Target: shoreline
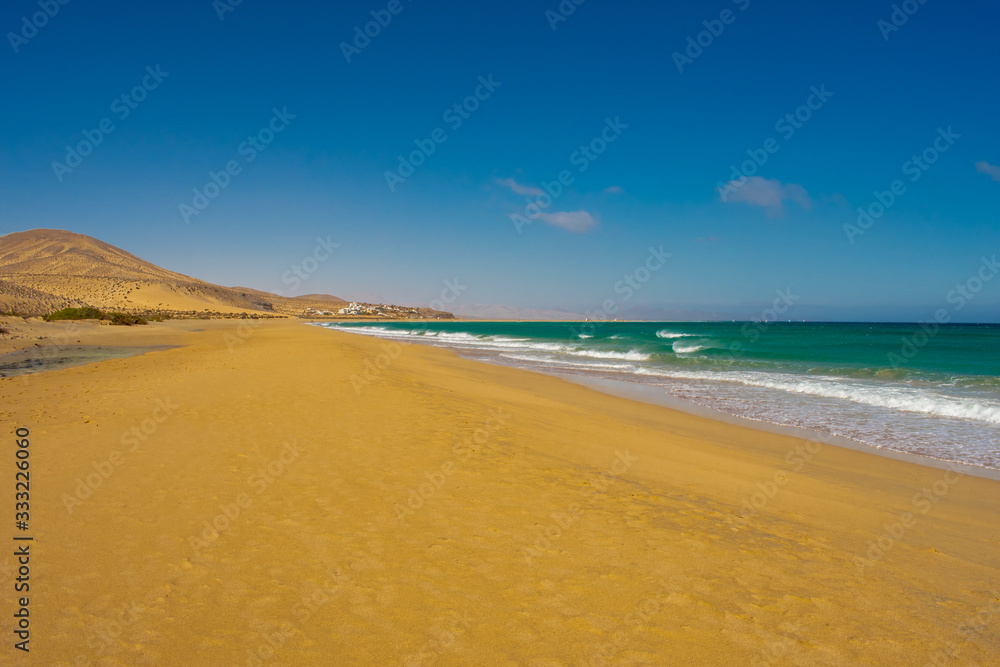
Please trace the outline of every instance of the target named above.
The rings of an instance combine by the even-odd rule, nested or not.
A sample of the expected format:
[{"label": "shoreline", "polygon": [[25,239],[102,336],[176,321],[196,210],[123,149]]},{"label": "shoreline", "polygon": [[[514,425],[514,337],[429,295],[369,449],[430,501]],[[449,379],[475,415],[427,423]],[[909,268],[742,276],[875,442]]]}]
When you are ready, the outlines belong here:
[{"label": "shoreline", "polygon": [[[813,447],[801,438],[738,426],[596,391],[562,378],[465,359],[449,349],[402,344],[279,320],[241,330],[236,322],[161,324],[152,330],[93,331],[103,345],[157,341],[174,349],[0,381],[6,426],[31,428],[33,529],[46,575],[33,592],[33,627],[44,640],[35,659],[57,664],[194,664],[210,649],[220,664],[252,664],[268,655],[287,664],[413,664],[433,641],[441,664],[807,663],[920,665],[956,641],[963,642],[961,658],[990,664],[1000,655],[1000,645],[988,632],[967,643],[959,628],[981,609],[1000,608],[998,544],[1000,482],[968,475],[953,481],[937,469],[840,447]],[[934,493],[924,513],[913,494]],[[4,586],[0,604],[12,605],[11,587]],[[371,373],[379,354],[389,362]]]},{"label": "shoreline", "polygon": [[[805,428],[739,416],[669,395],[653,385],[608,378],[594,377],[578,373],[494,362],[490,360],[463,355],[460,349],[417,342],[409,344],[446,350],[468,361],[560,378],[611,396],[633,400],[739,427],[821,443],[942,470],[956,470],[962,473],[1000,482],[1000,470],[953,460],[943,459],[874,446],[848,437]],[[131,350],[127,356],[136,356],[171,349],[178,346],[161,342],[164,337],[175,335],[175,331],[162,331],[154,327],[165,323],[135,327],[105,328],[92,321],[39,322],[30,327],[32,334],[50,326],[58,330],[48,332],[64,340],[80,335],[86,340],[83,344],[62,342],[27,343],[0,346],[0,363],[6,357],[32,349],[87,347],[97,345],[107,338],[122,343],[114,347]],[[205,320],[171,320],[168,329],[196,332],[205,330]],[[12,374],[5,377],[18,377],[63,368],[100,363],[104,358],[20,374]],[[289,319],[288,323],[322,327],[328,320],[303,319]],[[141,338],[154,340],[153,344],[125,344],[130,337],[141,333]],[[64,333],[67,328],[74,332],[71,337]],[[509,322],[509,320],[492,320],[489,322]],[[108,359],[127,357],[113,356]]]},{"label": "shoreline", "polygon": [[563,378],[569,381],[589,387],[606,394],[636,400],[732,425],[831,445],[943,470],[952,470],[1000,482],[1000,471],[996,469],[873,446],[847,437],[804,428],[733,415],[712,408],[671,396],[658,390],[656,386],[619,380],[592,377],[570,373],[554,372],[549,373],[539,370],[537,372]]},{"label": "shoreline", "polygon": [[[623,379],[600,377],[570,370],[550,369],[543,366],[505,362],[493,356],[471,352],[462,347],[427,343],[416,339],[411,343],[450,351],[465,359],[477,362],[560,378],[591,388],[606,394],[643,402],[737,426],[777,434],[786,435],[943,470],[952,470],[1000,482],[1000,470],[983,465],[919,454],[869,444],[861,440],[842,435],[760,419],[735,415],[670,395],[657,385]],[[309,325],[317,325],[321,328],[327,323],[310,321]],[[670,324],[661,322],[648,322],[653,325]],[[376,336],[368,336],[380,340],[398,340],[380,338]],[[352,334],[349,327],[340,330]]]}]

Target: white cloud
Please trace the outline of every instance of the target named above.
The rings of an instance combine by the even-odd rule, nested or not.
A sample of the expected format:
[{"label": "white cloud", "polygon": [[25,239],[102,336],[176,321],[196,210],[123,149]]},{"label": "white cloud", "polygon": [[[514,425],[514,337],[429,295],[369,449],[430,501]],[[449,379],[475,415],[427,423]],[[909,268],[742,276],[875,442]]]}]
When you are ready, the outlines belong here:
[{"label": "white cloud", "polygon": [[496,179],[496,183],[510,189],[515,193],[520,195],[535,196],[540,196],[544,193],[540,188],[519,184],[512,178],[506,179]]},{"label": "white cloud", "polygon": [[614,194],[616,195],[625,193],[624,188],[617,186],[612,186],[605,189],[603,193],[610,194]]},{"label": "white cloud", "polygon": [[741,185],[739,181],[730,181],[721,196],[722,201],[731,202],[740,202],[765,208],[769,217],[781,217],[785,214],[784,200],[793,201],[806,210],[811,209],[812,201],[808,193],[800,184],[783,184],[777,179],[767,179],[757,176],[747,177]]},{"label": "white cloud", "polygon": [[981,161],[976,163],[975,167],[978,172],[988,175],[995,181],[1000,182],[1000,167],[992,165],[984,161]]},{"label": "white cloud", "polygon": [[[587,211],[581,210],[571,212],[565,211],[547,212],[539,210],[551,205],[553,198],[549,198],[541,188],[522,184],[511,178],[504,179],[494,179],[497,184],[509,189],[519,195],[534,197],[547,196],[547,202],[539,201],[534,205],[538,211],[534,217],[546,223],[573,233],[585,233],[598,225],[598,221]],[[617,191],[624,192],[622,188],[612,187],[605,191]],[[525,215],[529,215],[526,208]]]},{"label": "white cloud", "polygon": [[540,213],[537,217],[547,223],[573,233],[583,233],[597,226],[597,222],[590,213],[580,209],[580,211],[570,212]]}]

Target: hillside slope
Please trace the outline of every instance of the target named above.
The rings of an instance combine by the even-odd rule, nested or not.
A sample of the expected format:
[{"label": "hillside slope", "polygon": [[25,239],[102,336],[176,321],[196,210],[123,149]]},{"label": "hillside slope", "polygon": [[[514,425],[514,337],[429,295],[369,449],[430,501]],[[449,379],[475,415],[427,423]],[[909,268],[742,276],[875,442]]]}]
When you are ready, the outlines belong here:
[{"label": "hillside slope", "polygon": [[248,312],[302,315],[308,306],[334,308],[345,302],[336,301],[287,298],[251,289],[223,287],[159,267],[116,247],[89,236],[62,230],[37,229],[0,236],[0,312],[40,314],[68,306],[93,306],[101,309],[131,312],[152,311],[174,312],[213,311],[224,313]]}]

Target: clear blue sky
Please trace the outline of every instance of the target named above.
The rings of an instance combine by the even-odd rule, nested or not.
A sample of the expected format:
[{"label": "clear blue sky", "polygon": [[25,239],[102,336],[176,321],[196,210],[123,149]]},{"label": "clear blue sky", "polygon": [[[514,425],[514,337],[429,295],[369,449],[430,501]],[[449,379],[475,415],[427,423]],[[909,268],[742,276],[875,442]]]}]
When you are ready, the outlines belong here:
[{"label": "clear blue sky", "polygon": [[[612,298],[627,307],[749,312],[791,287],[803,318],[929,319],[937,308],[953,309],[947,294],[979,272],[982,258],[1000,253],[999,9],[995,2],[926,0],[894,30],[892,2],[813,3],[752,0],[664,3],[622,3],[588,0],[557,22],[558,0],[492,3],[411,0],[322,2],[246,0],[219,15],[228,0],[155,3],[71,0],[36,30],[23,24],[41,10],[37,0],[9,0],[0,11],[2,83],[5,101],[0,110],[0,233],[53,226],[92,235],[168,268],[219,283],[293,292],[281,276],[314,252],[317,236],[341,244],[295,291],[428,304],[456,277],[465,288],[458,302],[585,310]],[[954,320],[1000,321],[1000,276],[983,284]],[[525,198],[566,169],[570,185],[518,233],[510,215],[525,215]],[[179,208],[231,161],[239,171],[205,209],[185,220]],[[627,299],[614,286],[661,245],[673,256]],[[844,229],[898,179],[906,190],[860,235]],[[53,166],[105,120],[115,126],[71,172]],[[403,183],[385,176],[427,139],[435,150]],[[768,160],[723,201],[717,186],[732,180],[750,150]],[[293,115],[262,151],[240,144],[272,123],[273,108]],[[368,44],[343,53],[374,12],[388,22]],[[602,136],[615,139],[592,160],[574,152]],[[927,149],[938,159],[924,170],[905,163]],[[805,122],[777,122],[811,101]],[[444,114],[479,90],[471,112]]]}]

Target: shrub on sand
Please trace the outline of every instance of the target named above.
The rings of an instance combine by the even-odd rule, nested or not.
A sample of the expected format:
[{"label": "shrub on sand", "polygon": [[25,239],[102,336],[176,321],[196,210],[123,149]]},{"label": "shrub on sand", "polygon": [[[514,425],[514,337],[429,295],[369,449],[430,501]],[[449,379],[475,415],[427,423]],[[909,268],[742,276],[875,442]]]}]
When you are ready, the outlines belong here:
[{"label": "shrub on sand", "polygon": [[125,326],[140,325],[148,324],[145,318],[138,316],[119,313],[106,313],[102,319],[108,320],[111,325],[121,325]]},{"label": "shrub on sand", "polygon": [[106,321],[112,325],[130,326],[147,324],[147,320],[140,316],[114,312],[106,313],[91,307],[84,307],[80,308],[66,308],[49,314],[43,317],[47,321],[72,320],[94,319]]},{"label": "shrub on sand", "polygon": [[46,315],[42,318],[47,321],[64,320],[98,319],[102,319],[104,314],[98,309],[90,307],[83,307],[81,308],[65,308]]}]

